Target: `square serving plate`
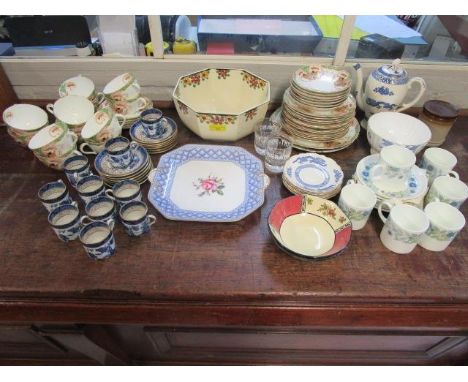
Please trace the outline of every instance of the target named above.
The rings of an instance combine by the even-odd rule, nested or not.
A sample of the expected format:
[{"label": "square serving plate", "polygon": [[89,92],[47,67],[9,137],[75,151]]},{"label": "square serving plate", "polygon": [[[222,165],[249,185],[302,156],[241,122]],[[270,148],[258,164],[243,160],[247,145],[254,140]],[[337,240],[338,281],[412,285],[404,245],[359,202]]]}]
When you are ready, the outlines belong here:
[{"label": "square serving plate", "polygon": [[232,146],[188,144],[161,156],[158,166],[149,177],[151,184],[148,199],[161,214],[168,219],[175,220],[214,222],[231,222],[240,220],[251,213],[264,203],[265,176],[262,162],[257,158],[242,148]]}]

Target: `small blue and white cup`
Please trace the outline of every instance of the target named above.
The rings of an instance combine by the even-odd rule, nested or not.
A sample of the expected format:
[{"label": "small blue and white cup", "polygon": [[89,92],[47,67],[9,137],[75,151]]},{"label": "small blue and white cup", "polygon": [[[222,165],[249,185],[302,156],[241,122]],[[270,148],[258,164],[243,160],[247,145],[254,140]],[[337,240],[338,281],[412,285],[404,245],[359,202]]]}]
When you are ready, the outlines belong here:
[{"label": "small blue and white cup", "polygon": [[121,136],[112,138],[106,142],[105,147],[106,152],[108,153],[110,158],[111,164],[114,168],[124,169],[128,167],[132,162],[135,156],[135,152],[139,146],[136,142],[130,142],[126,137]]},{"label": "small blue and white cup", "polygon": [[439,176],[449,175],[459,180],[459,176],[457,172],[453,171],[453,169],[457,163],[457,157],[449,151],[441,148],[436,147],[432,147],[425,150],[421,162],[421,168],[425,169],[429,180],[429,186]]},{"label": "small blue and white cup", "polygon": [[57,207],[49,213],[48,219],[49,223],[56,234],[61,241],[68,242],[74,240],[78,237],[82,226],[80,219],[80,215],[78,207],[75,201],[70,204],[64,204]]},{"label": "small blue and white cup", "polygon": [[93,200],[105,195],[105,187],[103,181],[99,176],[95,175],[88,175],[78,181],[76,188],[80,197],[86,205]]},{"label": "small blue and white cup", "polygon": [[67,188],[64,182],[60,178],[59,180],[52,182],[47,183],[40,188],[38,192],[38,197],[48,212],[50,212],[59,206],[65,204],[69,204],[73,201],[70,196],[68,192]]},{"label": "small blue and white cup", "polygon": [[136,180],[126,179],[115,183],[111,190],[106,190],[106,194],[110,197],[114,199],[120,207],[129,202],[134,201],[142,201],[142,196],[140,188],[140,185]]},{"label": "small blue and white cup", "polygon": [[79,238],[90,258],[96,260],[103,260],[112,257],[115,253],[115,241],[113,233],[114,222],[109,219],[107,222],[97,221],[86,225],[80,230]]},{"label": "small blue and white cup", "polygon": [[74,156],[67,158],[64,163],[64,171],[71,185],[76,188],[77,182],[84,177],[92,174],[90,167],[89,162],[87,157],[83,155],[74,155]]},{"label": "small blue and white cup", "polygon": [[167,121],[165,117],[164,119],[162,111],[156,108],[151,108],[144,111],[140,113],[140,119],[144,130],[148,137],[154,138],[158,138],[162,137],[165,133],[167,129]]},{"label": "small blue and white cup", "polygon": [[153,215],[148,215],[148,209],[145,203],[141,201],[131,201],[131,202],[124,204],[120,209],[119,213],[120,219],[125,228],[126,233],[131,236],[140,236],[150,231],[150,227],[156,222],[156,217]]},{"label": "small blue and white cup", "polygon": [[100,196],[86,204],[85,209],[86,215],[81,218],[81,224],[88,224],[97,221],[102,221],[106,222],[110,219],[115,221],[116,215],[116,205],[115,201],[111,198],[107,196]]}]

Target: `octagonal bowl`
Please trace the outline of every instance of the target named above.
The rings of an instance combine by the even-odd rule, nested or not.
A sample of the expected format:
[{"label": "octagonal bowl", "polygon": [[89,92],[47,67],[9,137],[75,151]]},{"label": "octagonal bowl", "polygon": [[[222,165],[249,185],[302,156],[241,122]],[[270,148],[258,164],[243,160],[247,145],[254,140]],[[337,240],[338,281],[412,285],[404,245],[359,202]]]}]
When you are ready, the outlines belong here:
[{"label": "octagonal bowl", "polygon": [[217,69],[213,68],[199,71],[180,77],[173,92],[173,99],[180,118],[188,128],[201,137],[205,139],[225,141],[235,141],[253,132],[255,125],[265,117],[270,97],[270,86],[269,82],[243,69]]}]

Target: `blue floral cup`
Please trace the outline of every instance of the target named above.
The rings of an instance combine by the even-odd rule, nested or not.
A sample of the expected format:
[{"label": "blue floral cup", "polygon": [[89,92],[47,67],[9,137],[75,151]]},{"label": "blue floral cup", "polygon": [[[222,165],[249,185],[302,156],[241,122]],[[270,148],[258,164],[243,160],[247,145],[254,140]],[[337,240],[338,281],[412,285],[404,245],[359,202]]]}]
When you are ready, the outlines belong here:
[{"label": "blue floral cup", "polygon": [[79,236],[81,242],[90,258],[96,260],[103,260],[112,257],[115,253],[115,239],[112,231],[114,227],[114,222],[110,220],[106,222],[98,221],[85,225],[81,230]]},{"label": "blue floral cup", "polygon": [[111,198],[107,196],[102,196],[90,201],[85,207],[86,216],[81,217],[81,224],[87,224],[91,223],[95,221],[102,221],[106,222],[110,219],[115,221],[116,215],[115,201]]},{"label": "blue floral cup", "polygon": [[80,213],[76,202],[72,202],[71,204],[64,204],[57,207],[49,213],[48,219],[49,223],[59,239],[65,242],[71,241],[76,239],[79,235],[81,228]]},{"label": "blue floral cup", "polygon": [[64,165],[64,171],[71,185],[76,188],[77,182],[86,176],[93,174],[90,168],[88,158],[83,155],[75,155],[65,160]]},{"label": "blue floral cup", "polygon": [[143,111],[140,115],[140,119],[144,130],[147,136],[151,138],[158,138],[162,137],[165,133],[167,129],[167,122],[166,118],[162,118],[163,114],[161,110],[155,108],[151,108]]},{"label": "blue floral cup", "polygon": [[123,224],[125,228],[126,233],[131,236],[140,236],[150,231],[150,227],[156,222],[156,217],[153,215],[147,215],[148,209],[145,203],[141,201],[132,201],[122,206],[119,213],[120,219]]},{"label": "blue floral cup", "polygon": [[59,180],[52,182],[47,183],[40,188],[38,192],[38,197],[41,201],[44,207],[50,212],[56,208],[61,205],[73,203],[66,186],[60,178]]},{"label": "blue floral cup", "polygon": [[127,179],[118,182],[114,184],[112,190],[106,190],[106,194],[110,197],[114,199],[120,207],[129,202],[134,201],[141,201],[142,197],[140,187],[140,185],[136,180]]},{"label": "blue floral cup", "polygon": [[99,176],[95,175],[88,175],[80,180],[77,184],[76,188],[80,197],[86,205],[93,200],[105,195],[105,187],[103,181]]},{"label": "blue floral cup", "polygon": [[126,137],[120,136],[111,139],[107,141],[105,145],[105,149],[109,156],[111,164],[114,168],[124,169],[131,165],[135,157],[135,152],[139,147],[136,142],[130,142]]}]

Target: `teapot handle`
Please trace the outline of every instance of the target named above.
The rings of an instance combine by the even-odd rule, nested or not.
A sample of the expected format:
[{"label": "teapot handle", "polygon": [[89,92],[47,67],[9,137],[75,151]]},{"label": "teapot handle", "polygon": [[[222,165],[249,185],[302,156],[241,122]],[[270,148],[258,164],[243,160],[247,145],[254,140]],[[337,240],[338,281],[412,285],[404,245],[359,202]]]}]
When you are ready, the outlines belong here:
[{"label": "teapot handle", "polygon": [[400,112],[405,110],[411,107],[418,102],[424,93],[426,89],[426,84],[424,79],[420,77],[412,77],[414,78],[410,79],[407,85],[407,89],[410,89],[413,85],[414,83],[418,83],[420,88],[419,92],[415,98],[410,102],[402,105],[394,111]]}]

